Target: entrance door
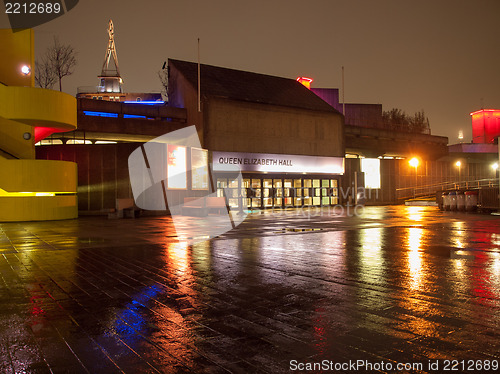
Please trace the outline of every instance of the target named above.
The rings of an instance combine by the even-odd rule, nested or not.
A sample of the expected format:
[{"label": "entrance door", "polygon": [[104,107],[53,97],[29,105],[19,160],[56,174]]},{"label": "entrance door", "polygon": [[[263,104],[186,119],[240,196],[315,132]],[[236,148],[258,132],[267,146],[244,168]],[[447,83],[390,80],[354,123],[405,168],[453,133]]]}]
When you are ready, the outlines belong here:
[{"label": "entrance door", "polygon": [[273,181],[274,195],[274,204],[273,206],[277,208],[281,208],[283,204],[283,183],[282,179],[274,179]]},{"label": "entrance door", "polygon": [[293,187],[293,180],[291,179],[285,179],[284,182],[283,192],[284,198],[284,206],[287,207],[292,207],[294,202],[293,200],[295,195],[295,191]]},{"label": "entrance door", "polygon": [[302,206],[303,203],[302,198],[303,193],[302,188],[302,180],[300,179],[294,179],[293,184],[295,193],[294,198],[294,205],[295,207],[299,207]]},{"label": "entrance door", "polygon": [[272,179],[264,179],[263,182],[263,206],[264,208],[268,208],[273,207],[273,199],[274,191],[273,186]]},{"label": "entrance door", "polygon": [[313,196],[312,189],[312,180],[310,179],[304,179],[303,182],[303,187],[302,191],[303,197],[303,202],[304,206],[309,206],[313,205],[313,201],[312,196]]},{"label": "entrance door", "polygon": [[251,192],[252,190],[251,207],[254,208],[259,208],[262,206],[261,201],[262,192],[261,183],[261,179],[252,179],[251,182]]}]

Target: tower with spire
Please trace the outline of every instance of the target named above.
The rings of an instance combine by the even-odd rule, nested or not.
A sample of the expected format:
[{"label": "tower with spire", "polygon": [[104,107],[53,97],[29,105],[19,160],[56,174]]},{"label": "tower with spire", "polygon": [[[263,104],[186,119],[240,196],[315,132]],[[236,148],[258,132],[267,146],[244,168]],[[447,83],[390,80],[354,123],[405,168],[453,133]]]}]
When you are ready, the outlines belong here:
[{"label": "tower with spire", "polygon": [[122,87],[123,81],[120,74],[114,38],[114,28],[112,20],[109,20],[108,27],[108,33],[109,39],[101,74],[98,77],[100,82],[99,87],[99,92],[114,93],[122,93]]},{"label": "tower with spire", "polygon": [[99,81],[98,86],[80,86],[77,90],[77,98],[82,99],[104,100],[108,101],[125,102],[129,101],[140,102],[162,101],[162,97],[160,93],[128,92],[124,92],[123,87],[123,80],[120,73],[114,37],[114,26],[112,20],[108,21],[108,42],[101,73],[98,77]]}]

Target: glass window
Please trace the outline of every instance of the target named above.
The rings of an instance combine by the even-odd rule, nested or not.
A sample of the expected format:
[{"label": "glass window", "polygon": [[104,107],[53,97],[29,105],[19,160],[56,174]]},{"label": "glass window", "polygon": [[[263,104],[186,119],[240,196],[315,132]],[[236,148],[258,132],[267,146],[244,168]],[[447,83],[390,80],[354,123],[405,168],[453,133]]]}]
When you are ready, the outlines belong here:
[{"label": "glass window", "polygon": [[312,186],[312,181],[310,179],[306,179],[305,181],[304,179],[304,187],[309,188],[313,187]]},{"label": "glass window", "polygon": [[167,187],[170,189],[187,189],[187,168],[186,147],[181,146],[177,145],[167,144]]},{"label": "glass window", "polygon": [[261,180],[259,179],[252,179],[252,188],[260,188],[261,186]]},{"label": "glass window", "polygon": [[322,183],[322,187],[330,187],[330,180],[326,179],[324,179],[320,182]]},{"label": "glass window", "polygon": [[272,185],[272,180],[270,179],[264,179],[263,182],[263,186],[266,188],[270,188],[274,185]]},{"label": "glass window", "polygon": [[191,151],[191,160],[192,190],[208,190],[208,151],[202,149],[192,148]]},{"label": "glass window", "polygon": [[366,159],[361,159],[361,170],[365,175],[365,187],[368,188],[377,189],[381,188],[380,162],[380,159],[370,159],[364,158]]},{"label": "glass window", "polygon": [[314,179],[313,182],[313,187],[320,187],[320,180],[318,179]]},{"label": "glass window", "polygon": [[226,188],[227,186],[227,179],[225,178],[217,178],[217,187],[218,189],[222,188]]},{"label": "glass window", "polygon": [[251,199],[252,201],[252,207],[259,207],[261,206],[261,202],[260,198],[253,198]]},{"label": "glass window", "polygon": [[295,179],[294,182],[294,188],[300,188],[302,185],[302,180],[298,179]]}]

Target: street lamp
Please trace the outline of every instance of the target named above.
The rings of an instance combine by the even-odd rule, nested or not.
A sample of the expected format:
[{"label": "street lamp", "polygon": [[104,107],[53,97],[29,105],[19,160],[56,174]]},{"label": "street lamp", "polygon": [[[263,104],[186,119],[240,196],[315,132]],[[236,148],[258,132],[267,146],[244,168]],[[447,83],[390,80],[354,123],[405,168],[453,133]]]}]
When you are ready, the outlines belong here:
[{"label": "street lamp", "polygon": [[414,199],[416,196],[416,190],[418,183],[418,176],[417,171],[419,163],[419,159],[416,157],[414,157],[408,161],[410,166],[415,168],[415,180],[416,182],[414,192]]},{"label": "street lamp", "polygon": [[461,161],[457,161],[455,164],[458,168],[458,175],[459,173],[458,181],[460,187],[461,177]]},{"label": "street lamp", "polygon": [[31,72],[31,70],[29,66],[27,65],[23,65],[20,70],[23,75],[29,75]]}]

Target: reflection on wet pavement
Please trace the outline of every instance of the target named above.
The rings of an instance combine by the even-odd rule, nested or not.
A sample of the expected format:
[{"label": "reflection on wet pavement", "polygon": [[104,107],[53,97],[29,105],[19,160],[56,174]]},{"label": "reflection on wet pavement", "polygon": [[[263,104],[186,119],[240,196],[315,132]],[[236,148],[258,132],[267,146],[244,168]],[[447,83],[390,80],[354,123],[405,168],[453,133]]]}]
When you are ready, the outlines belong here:
[{"label": "reflection on wet pavement", "polygon": [[218,238],[192,245],[177,239],[170,217],[110,221],[97,217],[87,217],[72,221],[0,224],[0,372],[143,373],[277,373],[290,371],[290,361],[305,362],[364,360],[372,362],[426,362],[437,359],[500,360],[500,217],[441,212],[432,207],[367,207],[360,216],[322,214],[310,215],[295,211],[252,214],[240,226]]}]

